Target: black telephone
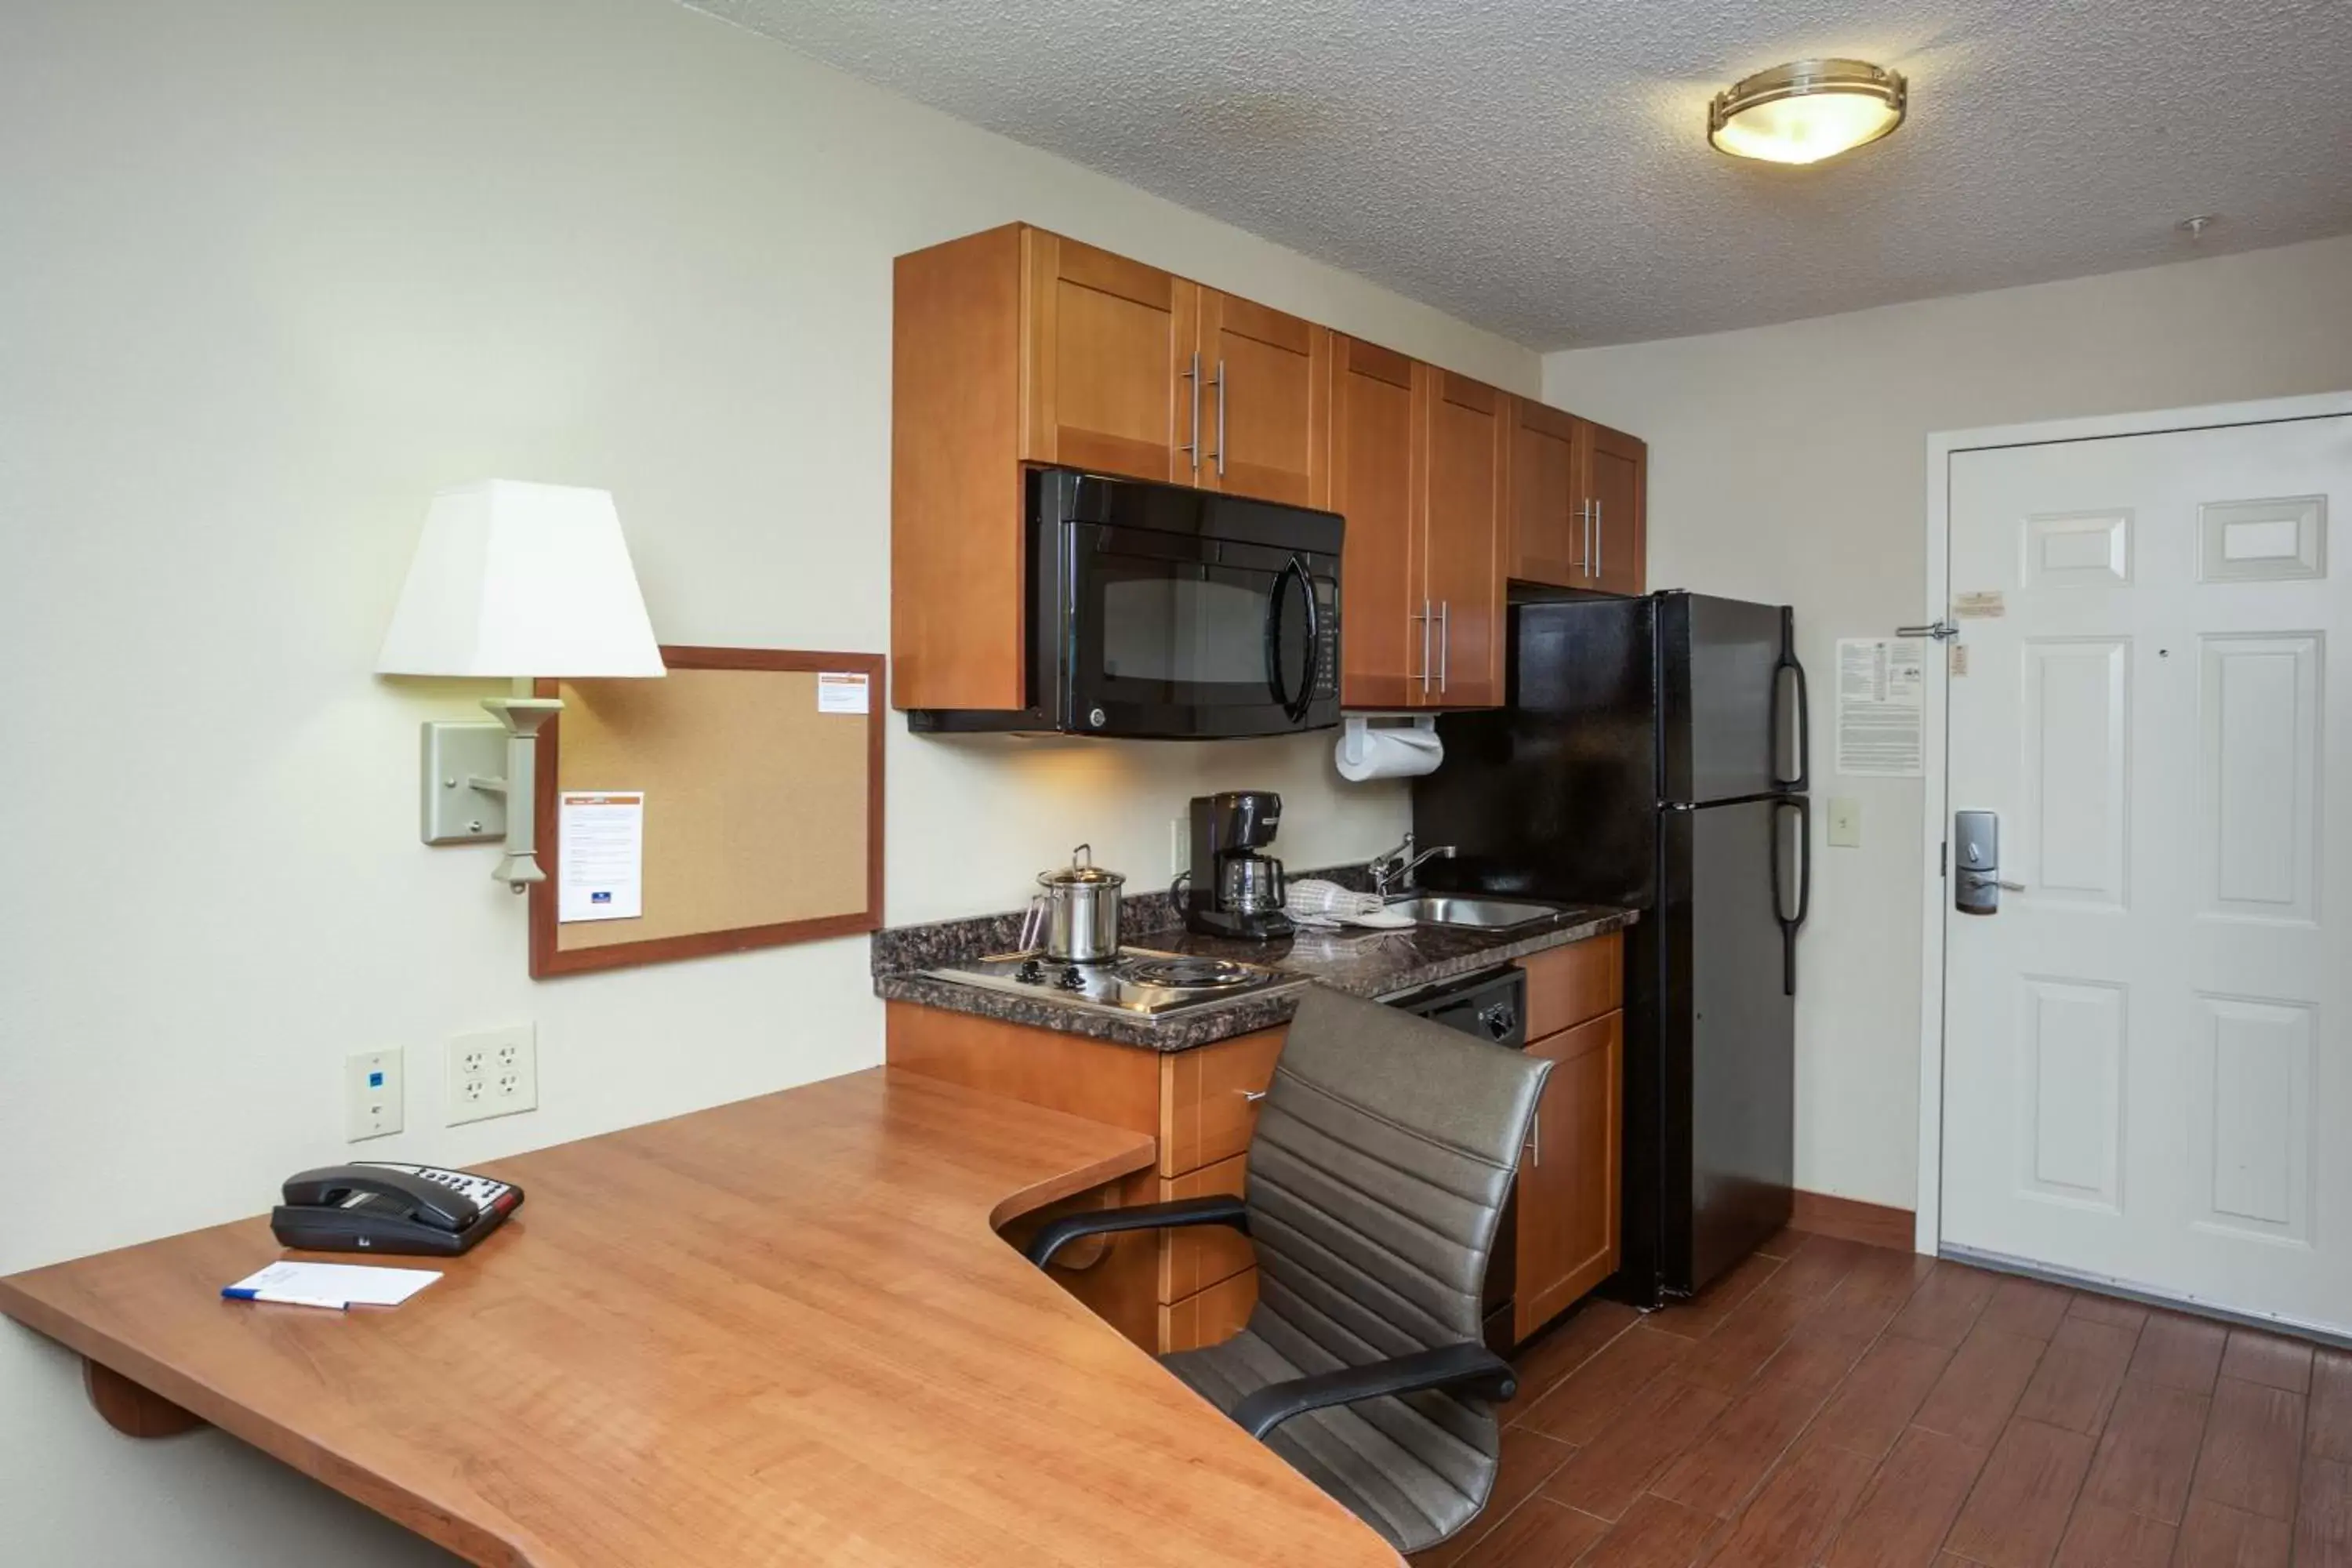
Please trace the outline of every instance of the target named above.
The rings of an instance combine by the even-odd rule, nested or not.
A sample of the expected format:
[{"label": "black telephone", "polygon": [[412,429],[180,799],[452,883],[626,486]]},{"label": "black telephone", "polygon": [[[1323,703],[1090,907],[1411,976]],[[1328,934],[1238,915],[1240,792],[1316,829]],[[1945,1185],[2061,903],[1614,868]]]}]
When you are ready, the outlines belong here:
[{"label": "black telephone", "polygon": [[521,1205],[524,1194],[518,1186],[470,1173],[389,1162],[364,1162],[303,1172],[285,1181],[282,1204],[272,1212],[272,1230],[281,1244],[295,1248],[454,1256],[468,1251]]}]

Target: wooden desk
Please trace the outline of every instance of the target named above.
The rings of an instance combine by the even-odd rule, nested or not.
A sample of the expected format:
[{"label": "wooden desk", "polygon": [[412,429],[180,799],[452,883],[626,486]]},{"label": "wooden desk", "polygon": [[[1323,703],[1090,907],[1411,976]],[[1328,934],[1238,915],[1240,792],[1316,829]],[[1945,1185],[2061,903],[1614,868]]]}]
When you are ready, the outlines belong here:
[{"label": "wooden desk", "polygon": [[1382,1541],[1024,1262],[991,1228],[1012,1215],[1152,1164],[1152,1138],[884,1068],[491,1164],[529,1194],[520,1215],[466,1258],[433,1262],[446,1277],[400,1309],[340,1313],[220,1300],[218,1289],[279,1254],[263,1219],[247,1220],[0,1279],[0,1309],[131,1382],[94,1373],[93,1396],[127,1430],[169,1430],[173,1413],[148,1389],[479,1564],[638,1568],[802,1564],[1387,1564],[1399,1561]]}]

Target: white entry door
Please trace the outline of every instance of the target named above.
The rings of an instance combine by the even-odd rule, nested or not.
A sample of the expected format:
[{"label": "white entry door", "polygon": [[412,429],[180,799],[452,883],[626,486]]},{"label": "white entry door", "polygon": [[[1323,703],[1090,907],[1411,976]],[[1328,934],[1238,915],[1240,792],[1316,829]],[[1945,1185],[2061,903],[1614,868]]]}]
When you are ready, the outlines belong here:
[{"label": "white entry door", "polygon": [[1949,458],[1949,579],[1959,633],[1948,689],[1948,788],[1949,806],[1999,814],[2000,908],[1988,916],[1947,910],[1941,1237],[1945,1243],[2249,1314],[2352,1331],[2352,541],[2329,536],[2352,512],[2352,416],[1958,451]]}]

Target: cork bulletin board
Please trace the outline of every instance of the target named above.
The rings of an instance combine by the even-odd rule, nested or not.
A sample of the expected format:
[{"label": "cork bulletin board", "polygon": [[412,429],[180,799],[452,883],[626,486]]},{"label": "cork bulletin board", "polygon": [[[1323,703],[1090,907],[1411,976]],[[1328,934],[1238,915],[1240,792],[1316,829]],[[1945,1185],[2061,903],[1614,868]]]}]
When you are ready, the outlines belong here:
[{"label": "cork bulletin board", "polygon": [[[665,646],[664,679],[539,681],[540,695],[561,697],[565,708],[542,729],[538,773],[536,851],[548,878],[530,889],[530,973],[535,978],[633,964],[663,962],[876,930],[882,924],[884,661],[880,655]],[[559,922],[561,791],[643,792],[642,912],[634,919]],[[863,675],[864,712],[845,711],[838,697]],[[821,676],[831,700],[820,702]]]}]

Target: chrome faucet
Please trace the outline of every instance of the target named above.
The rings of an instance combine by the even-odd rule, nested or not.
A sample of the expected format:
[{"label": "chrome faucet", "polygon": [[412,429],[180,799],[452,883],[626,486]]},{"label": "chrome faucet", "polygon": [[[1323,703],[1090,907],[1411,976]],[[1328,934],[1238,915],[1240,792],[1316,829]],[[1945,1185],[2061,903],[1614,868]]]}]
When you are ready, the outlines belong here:
[{"label": "chrome faucet", "polygon": [[1433,847],[1417,853],[1415,836],[1409,830],[1398,847],[1372,858],[1368,867],[1376,895],[1385,899],[1394,894],[1407,894],[1415,890],[1414,874],[1420,867],[1432,858],[1451,858],[1456,854],[1455,847],[1449,845]]}]

